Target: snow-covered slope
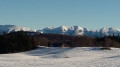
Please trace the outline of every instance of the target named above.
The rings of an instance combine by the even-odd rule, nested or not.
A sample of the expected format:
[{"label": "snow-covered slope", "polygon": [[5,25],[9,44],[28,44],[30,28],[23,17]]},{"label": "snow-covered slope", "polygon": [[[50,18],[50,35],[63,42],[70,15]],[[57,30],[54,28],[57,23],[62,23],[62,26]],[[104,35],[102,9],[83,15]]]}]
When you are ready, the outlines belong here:
[{"label": "snow-covered slope", "polygon": [[32,31],[36,32],[36,30],[33,30],[29,28],[25,27],[18,26],[14,25],[0,25],[0,33],[7,32],[7,33],[15,31],[22,31],[20,30],[25,31]]},{"label": "snow-covered slope", "polygon": [[39,47],[38,49],[26,52],[19,53],[7,54],[1,54],[0,57],[0,67],[120,67],[120,49],[118,48],[112,48],[112,50],[98,50],[101,48],[95,47],[84,47],[68,48],[60,48],[48,47],[50,48],[46,47]]},{"label": "snow-covered slope", "polygon": [[42,33],[49,33],[60,34],[73,35],[82,35],[95,36],[93,37],[98,36],[102,36],[107,35],[105,36],[110,35],[114,35],[112,34],[116,35],[120,35],[120,29],[116,28],[112,28],[111,26],[111,28],[107,28],[105,27],[101,29],[95,30],[91,30],[87,28],[83,28],[79,26],[62,26],[58,27],[50,27],[44,28],[42,31],[41,29]]}]

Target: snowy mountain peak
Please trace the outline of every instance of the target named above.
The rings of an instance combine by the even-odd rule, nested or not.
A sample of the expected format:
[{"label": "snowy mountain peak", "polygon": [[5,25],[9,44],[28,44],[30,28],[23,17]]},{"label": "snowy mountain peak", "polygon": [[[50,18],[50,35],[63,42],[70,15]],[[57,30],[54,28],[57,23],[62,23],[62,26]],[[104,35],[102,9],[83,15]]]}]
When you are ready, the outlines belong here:
[{"label": "snowy mountain peak", "polygon": [[75,30],[84,30],[82,27],[78,26],[73,26]]},{"label": "snowy mountain peak", "polygon": [[100,29],[100,32],[106,33],[110,30],[106,27],[102,27],[104,28]]},{"label": "snowy mountain peak", "polygon": [[43,28],[46,29],[54,29],[56,27],[45,27],[47,28]]},{"label": "snowy mountain peak", "polygon": [[78,26],[59,26],[61,27],[52,28],[54,27],[46,28],[43,29],[43,33],[47,33],[60,34],[73,35],[83,35],[83,31],[84,29],[82,27]]},{"label": "snowy mountain peak", "polygon": [[68,29],[69,28],[65,26],[61,26],[57,28],[59,29],[63,32],[66,32]]},{"label": "snowy mountain peak", "polygon": [[109,27],[109,31],[111,31],[120,32],[120,29],[111,27],[110,29]]},{"label": "snowy mountain peak", "polygon": [[36,30],[33,30],[29,28],[20,26],[12,25],[0,25],[0,33],[7,32],[7,33],[15,31],[22,31],[20,30],[25,31],[29,31],[36,32]]}]

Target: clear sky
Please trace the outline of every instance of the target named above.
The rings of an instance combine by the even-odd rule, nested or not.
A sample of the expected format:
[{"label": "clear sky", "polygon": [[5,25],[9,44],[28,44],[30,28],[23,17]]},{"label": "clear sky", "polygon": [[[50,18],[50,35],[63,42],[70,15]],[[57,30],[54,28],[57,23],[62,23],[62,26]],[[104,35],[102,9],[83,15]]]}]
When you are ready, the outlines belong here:
[{"label": "clear sky", "polygon": [[98,29],[104,27],[115,27],[120,28],[120,0],[0,0],[0,25],[8,24],[17,25],[28,27],[35,29],[42,29],[42,28],[50,26],[57,27],[62,25],[67,26],[73,26],[78,25],[76,26],[86,27],[92,29]]}]

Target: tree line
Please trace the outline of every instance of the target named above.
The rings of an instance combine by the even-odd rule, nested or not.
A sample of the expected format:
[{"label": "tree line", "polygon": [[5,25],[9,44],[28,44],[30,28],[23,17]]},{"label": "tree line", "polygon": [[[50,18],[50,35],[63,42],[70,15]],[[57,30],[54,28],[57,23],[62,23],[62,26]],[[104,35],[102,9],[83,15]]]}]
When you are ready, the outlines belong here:
[{"label": "tree line", "polygon": [[[116,36],[113,34],[112,36],[96,37],[91,37],[83,35],[84,36],[71,36],[67,35],[53,34],[45,34],[37,33],[29,32],[20,31],[16,32],[6,33],[0,35],[0,53],[2,54],[6,53],[10,53],[21,52],[31,50],[37,48],[37,46],[43,46],[52,47],[50,46],[54,44],[56,48],[57,47],[115,47],[120,48],[120,38],[119,34],[118,36]],[[33,35],[30,35],[31,34]],[[63,46],[60,46],[61,45]]]},{"label": "tree line", "polygon": [[118,36],[120,35],[116,36],[114,34],[111,36],[97,37],[90,37],[85,35],[81,36],[72,36],[66,35],[52,34],[38,34],[34,36],[35,40],[37,45],[44,46],[48,46],[49,44],[58,43],[64,43],[65,47],[115,47],[120,48],[120,36]]}]

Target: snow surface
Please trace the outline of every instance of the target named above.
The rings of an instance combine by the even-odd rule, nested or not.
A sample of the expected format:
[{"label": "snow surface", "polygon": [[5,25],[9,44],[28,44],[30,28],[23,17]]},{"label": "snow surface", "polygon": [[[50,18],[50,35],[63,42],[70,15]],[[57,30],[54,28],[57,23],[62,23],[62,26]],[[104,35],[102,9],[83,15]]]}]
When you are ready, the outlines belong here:
[{"label": "snow surface", "polygon": [[0,67],[120,67],[120,49],[116,48],[112,48],[112,50],[98,50],[101,48],[95,47],[83,47],[67,48],[61,48],[49,47],[51,48],[45,47],[39,47],[39,48],[34,50],[25,52],[9,54],[1,54],[0,57]]}]

